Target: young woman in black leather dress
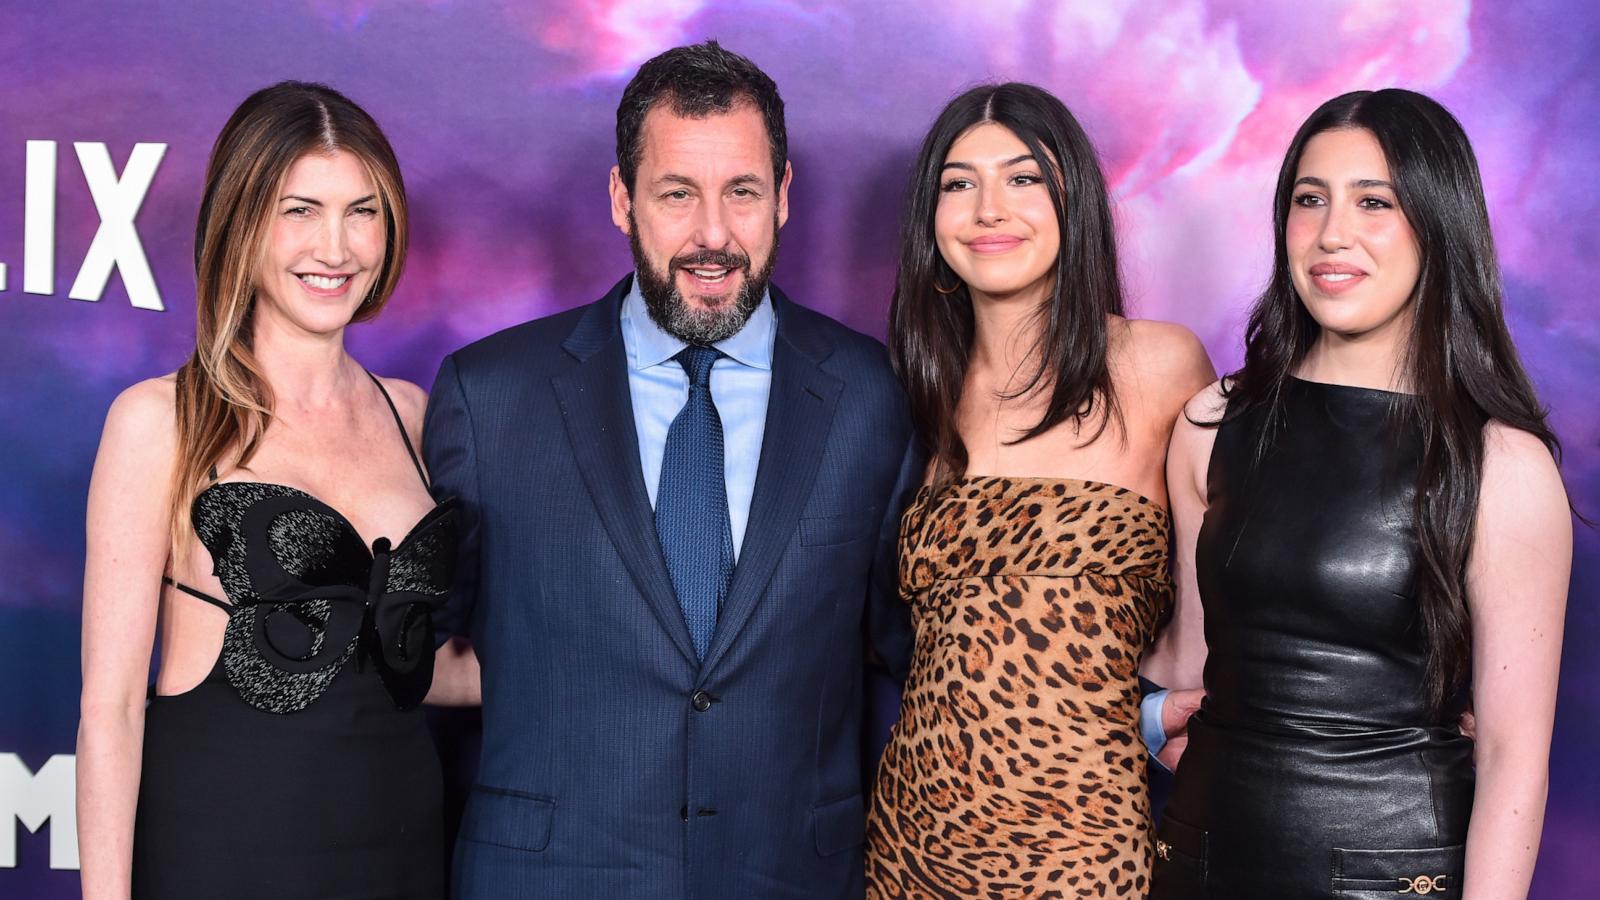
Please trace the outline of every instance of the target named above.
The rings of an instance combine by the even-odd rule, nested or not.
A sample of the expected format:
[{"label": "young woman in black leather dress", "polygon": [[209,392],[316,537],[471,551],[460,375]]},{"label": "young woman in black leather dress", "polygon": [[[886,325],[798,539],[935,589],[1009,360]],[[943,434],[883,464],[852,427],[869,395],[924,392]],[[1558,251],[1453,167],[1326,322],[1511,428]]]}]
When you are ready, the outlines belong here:
[{"label": "young woman in black leather dress", "polygon": [[[320,85],[287,82],[255,93],[231,117],[212,152],[196,235],[197,312],[195,354],[176,373],[129,387],[109,411],[90,489],[84,611],[82,719],[78,747],[78,819],[84,896],[90,900],[206,898],[442,898],[444,894],[440,767],[417,705],[429,693],[435,656],[429,616],[448,592],[455,550],[453,507],[433,500],[415,450],[426,397],[414,384],[372,376],[344,350],[345,327],[377,315],[395,288],[406,251],[406,205],[396,158],[374,120],[344,97]],[[159,633],[160,670],[145,702],[152,644]]]},{"label": "young woman in black leather dress", "polygon": [[[1558,446],[1506,330],[1494,250],[1474,155],[1460,125],[1437,103],[1412,91],[1384,90],[1343,95],[1317,110],[1294,137],[1277,182],[1274,275],[1250,316],[1244,368],[1195,397],[1173,435],[1168,478],[1178,542],[1180,609],[1160,645],[1169,682],[1206,688],[1158,833],[1153,898],[1526,897],[1540,838],[1571,547],[1569,507],[1553,454]],[[1476,744],[1455,726],[1469,706],[1476,716]]]}]

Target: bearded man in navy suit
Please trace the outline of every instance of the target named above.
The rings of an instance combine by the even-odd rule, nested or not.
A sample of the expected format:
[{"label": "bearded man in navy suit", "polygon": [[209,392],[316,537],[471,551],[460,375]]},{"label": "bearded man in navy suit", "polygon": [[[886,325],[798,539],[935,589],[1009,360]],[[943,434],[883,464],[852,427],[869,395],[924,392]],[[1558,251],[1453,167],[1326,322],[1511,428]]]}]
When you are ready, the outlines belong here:
[{"label": "bearded man in navy suit", "polygon": [[782,100],[771,80],[749,61],[710,42],[668,51],[645,64],[622,95],[610,189],[612,218],[631,243],[635,271],[592,304],[506,330],[450,355],[439,372],[426,420],[426,457],[438,492],[460,497],[469,519],[459,585],[444,626],[471,639],[481,664],[484,730],[481,763],[457,843],[454,892],[459,898],[845,898],[863,894],[862,713],[867,643],[894,674],[904,673],[912,640],[908,612],[897,596],[894,548],[899,513],[922,474],[906,403],[880,344],[790,300],[769,282],[791,181]]}]

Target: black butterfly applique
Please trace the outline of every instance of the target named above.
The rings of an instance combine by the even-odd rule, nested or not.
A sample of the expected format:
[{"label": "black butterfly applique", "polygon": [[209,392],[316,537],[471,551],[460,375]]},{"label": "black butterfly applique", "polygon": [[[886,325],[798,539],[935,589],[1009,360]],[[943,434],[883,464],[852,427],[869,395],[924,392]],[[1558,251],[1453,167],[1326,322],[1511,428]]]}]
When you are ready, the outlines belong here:
[{"label": "black butterfly applique", "polygon": [[348,659],[375,669],[399,710],[418,706],[432,683],[434,647],[431,616],[447,601],[456,554],[458,503],[449,499],[432,508],[396,546],[380,537],[369,550],[344,515],[303,491],[283,485],[258,482],[222,482],[206,488],[195,500],[193,515],[197,532],[214,557],[217,574],[233,606],[225,632],[222,659],[225,674],[243,700],[264,711],[284,714],[304,709],[324,693]]}]

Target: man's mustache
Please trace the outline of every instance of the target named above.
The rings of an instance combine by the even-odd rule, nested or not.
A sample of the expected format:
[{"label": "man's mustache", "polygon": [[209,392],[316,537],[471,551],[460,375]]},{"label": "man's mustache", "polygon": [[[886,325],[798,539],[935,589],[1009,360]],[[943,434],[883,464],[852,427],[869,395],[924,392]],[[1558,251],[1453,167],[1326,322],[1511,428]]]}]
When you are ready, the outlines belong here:
[{"label": "man's mustache", "polygon": [[669,264],[669,274],[683,268],[696,268],[710,266],[746,270],[750,267],[749,257],[744,254],[726,250],[708,250],[674,257]]}]

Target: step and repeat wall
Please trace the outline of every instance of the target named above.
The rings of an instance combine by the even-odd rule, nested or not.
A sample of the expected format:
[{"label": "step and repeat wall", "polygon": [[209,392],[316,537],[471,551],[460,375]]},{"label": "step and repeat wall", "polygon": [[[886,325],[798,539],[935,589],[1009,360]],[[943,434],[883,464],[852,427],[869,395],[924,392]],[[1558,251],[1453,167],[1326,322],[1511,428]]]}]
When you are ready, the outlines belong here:
[{"label": "step and repeat wall", "polygon": [[[0,584],[0,897],[65,898],[77,896],[73,788],[85,495],[101,423],[111,399],[131,382],[174,370],[193,345],[193,232],[207,151],[234,106],[256,88],[287,78],[328,82],[370,110],[396,146],[412,202],[413,248],[399,293],[380,320],[350,329],[348,346],[369,369],[429,384],[444,354],[493,330],[593,300],[630,266],[626,243],[610,222],[606,188],[617,99],[636,65],[664,48],[713,36],[772,73],[786,99],[795,175],[776,279],[792,297],[871,335],[884,335],[906,176],[920,137],[944,102],[967,85],[993,79],[1033,81],[1057,92],[1080,117],[1100,150],[1115,198],[1134,313],[1183,323],[1201,335],[1221,371],[1238,365],[1245,309],[1268,273],[1273,178],[1294,128],[1323,100],[1351,89],[1401,85],[1430,93],[1452,108],[1473,138],[1482,166],[1505,278],[1510,326],[1566,446],[1565,477],[1580,510],[1600,515],[1600,330],[1595,326],[1599,277],[1600,8],[1584,0],[1515,4],[1435,0],[1398,4],[1335,0],[1320,4],[1187,0],[1106,3],[999,0],[524,2],[305,0],[284,3],[126,4],[106,1],[0,6]],[[1579,528],[1544,843],[1533,895],[1551,900],[1591,895],[1593,854],[1600,841],[1600,788],[1591,757],[1600,732],[1599,534]]]}]

